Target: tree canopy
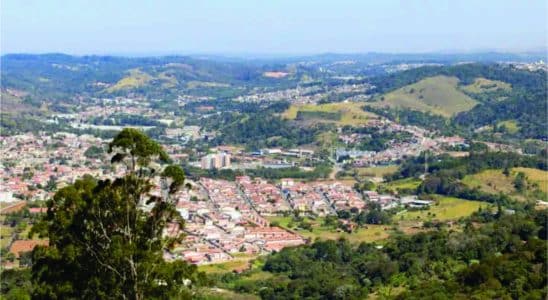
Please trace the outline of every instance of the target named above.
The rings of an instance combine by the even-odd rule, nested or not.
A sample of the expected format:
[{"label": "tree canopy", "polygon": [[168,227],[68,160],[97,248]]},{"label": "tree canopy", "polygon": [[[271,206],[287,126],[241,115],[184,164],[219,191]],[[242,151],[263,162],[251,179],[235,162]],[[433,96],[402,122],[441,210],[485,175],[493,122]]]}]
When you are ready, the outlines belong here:
[{"label": "tree canopy", "polygon": [[110,144],[110,152],[115,153],[112,162],[123,162],[126,157],[130,165],[125,176],[114,179],[100,180],[87,176],[66,187],[60,189],[48,203],[48,213],[32,230],[49,239],[49,247],[37,247],[33,252],[32,278],[33,284],[33,297],[40,299],[148,299],[192,298],[192,288],[206,282],[204,274],[197,272],[196,267],[181,261],[166,262],[163,257],[164,252],[184,238],[182,234],[170,232],[169,237],[164,234],[165,228],[169,225],[180,230],[185,224],[175,208],[175,203],[169,196],[177,191],[184,184],[184,173],[179,166],[167,166],[162,173],[157,173],[161,178],[162,196],[152,195],[154,172],[149,172],[154,161],[164,162],[169,160],[162,147],[137,129],[123,129]]}]

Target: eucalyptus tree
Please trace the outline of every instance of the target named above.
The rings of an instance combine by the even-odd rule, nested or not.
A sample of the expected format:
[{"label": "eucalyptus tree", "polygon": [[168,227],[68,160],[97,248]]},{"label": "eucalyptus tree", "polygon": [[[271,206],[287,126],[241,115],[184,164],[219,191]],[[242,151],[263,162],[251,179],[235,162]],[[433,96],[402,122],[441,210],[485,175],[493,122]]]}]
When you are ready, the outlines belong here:
[{"label": "eucalyptus tree", "polygon": [[[167,226],[182,229],[185,223],[175,208],[175,199],[171,196],[184,186],[184,172],[179,166],[166,165],[170,159],[160,145],[137,129],[124,129],[108,144],[113,164],[121,164],[125,171],[124,176],[113,179],[99,180],[88,175],[72,184],[59,190],[49,202],[47,215],[34,227],[33,232],[49,239],[49,247],[37,247],[33,252],[32,278],[33,282],[33,297],[39,299],[181,299],[192,298],[195,287],[206,283],[204,274],[197,272],[196,267],[181,261],[167,262],[163,257],[167,250],[183,240],[184,234],[164,234]],[[163,193],[152,193],[158,176]]]}]

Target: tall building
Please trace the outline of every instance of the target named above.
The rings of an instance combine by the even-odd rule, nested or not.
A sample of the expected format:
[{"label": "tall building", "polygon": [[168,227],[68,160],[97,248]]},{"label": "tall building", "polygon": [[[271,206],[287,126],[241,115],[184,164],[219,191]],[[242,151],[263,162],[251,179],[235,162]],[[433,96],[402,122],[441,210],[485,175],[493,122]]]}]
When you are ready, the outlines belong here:
[{"label": "tall building", "polygon": [[206,169],[220,169],[225,167],[229,167],[231,166],[230,155],[226,153],[219,153],[217,154],[209,154],[201,158],[201,168]]}]

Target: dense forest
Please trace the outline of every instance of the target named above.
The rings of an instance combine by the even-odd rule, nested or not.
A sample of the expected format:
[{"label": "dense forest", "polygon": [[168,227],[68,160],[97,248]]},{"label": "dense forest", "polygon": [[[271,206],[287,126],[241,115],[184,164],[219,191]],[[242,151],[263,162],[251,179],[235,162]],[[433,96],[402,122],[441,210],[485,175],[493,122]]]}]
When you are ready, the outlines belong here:
[{"label": "dense forest", "polygon": [[354,245],[345,240],[317,241],[311,245],[294,248],[287,248],[266,258],[263,270],[275,276],[267,280],[245,281],[245,277],[224,276],[219,280],[236,291],[258,294],[263,299],[362,299],[371,294],[388,299],[468,299],[472,298],[531,299],[542,299],[546,297],[546,241],[548,215],[546,211],[527,210],[513,215],[498,214],[490,222],[475,216],[469,220],[462,232],[443,227],[427,232],[409,236],[405,235],[396,236],[383,245],[365,243]]}]

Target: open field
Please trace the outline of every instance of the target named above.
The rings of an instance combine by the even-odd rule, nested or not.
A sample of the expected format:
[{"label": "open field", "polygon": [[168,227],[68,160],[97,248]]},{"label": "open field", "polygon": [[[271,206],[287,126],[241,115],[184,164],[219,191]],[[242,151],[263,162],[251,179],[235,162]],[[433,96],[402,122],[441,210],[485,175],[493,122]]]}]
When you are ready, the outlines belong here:
[{"label": "open field", "polygon": [[509,194],[515,193],[516,191],[513,184],[514,176],[508,176],[508,177],[503,174],[503,170],[485,170],[479,173],[465,176],[461,182],[470,187],[474,188],[478,187],[481,191],[496,194],[500,192],[504,193]]},{"label": "open field", "polygon": [[113,92],[125,89],[137,88],[142,86],[149,82],[149,81],[153,79],[150,75],[138,69],[132,69],[127,76],[119,80],[116,84],[112,86],[107,89],[108,92]]},{"label": "open field", "polygon": [[[282,115],[283,118],[291,120],[295,120],[299,114],[299,112],[312,113],[318,113],[318,117],[316,121],[337,123],[339,125],[349,125],[354,126],[367,124],[367,120],[376,116],[374,114],[366,112],[362,109],[363,105],[364,104],[351,102],[346,103],[342,102],[337,103],[330,103],[317,105],[313,104],[299,105],[291,105]],[[307,114],[307,119],[314,119],[313,114]],[[324,116],[330,116],[327,118]]]},{"label": "open field", "polygon": [[[365,242],[373,242],[388,238],[392,228],[388,225],[368,225],[367,228],[361,228],[352,233],[343,232],[332,227],[323,226],[323,222],[324,218],[318,218],[314,220],[307,218],[304,219],[312,225],[312,231],[300,229],[298,230],[293,229],[299,224],[297,222],[293,222],[291,217],[269,217],[269,222],[278,222],[279,226],[293,231],[304,237],[312,240],[313,241],[317,239],[324,240],[336,240],[340,238],[344,238],[354,243]],[[289,226],[293,223],[293,227]]]},{"label": "open field", "polygon": [[38,113],[40,110],[36,107],[24,102],[21,98],[14,96],[6,92],[0,92],[1,104],[2,108],[1,112],[10,114],[33,113]]},{"label": "open field", "polygon": [[507,132],[512,134],[517,133],[520,129],[519,125],[518,125],[517,121],[513,120],[505,120],[507,121],[502,121],[497,124],[499,127],[503,125],[506,128]]},{"label": "open field", "polygon": [[515,172],[521,172],[525,173],[526,177],[527,177],[528,181],[533,182],[538,184],[540,190],[546,193],[548,193],[548,172],[543,170],[536,169],[530,168],[513,168],[512,171]]},{"label": "open field", "polygon": [[235,257],[233,260],[226,262],[216,264],[200,265],[198,269],[207,273],[221,273],[230,272],[236,269],[244,268],[250,264],[250,261],[256,258],[256,256],[251,256],[247,255],[245,256]]},{"label": "open field", "polygon": [[422,180],[417,178],[404,178],[406,179],[402,179],[389,182],[384,184],[384,186],[391,190],[406,189],[415,189],[421,184]]},{"label": "open field", "polygon": [[15,228],[8,226],[2,224],[1,226],[0,224],[0,248],[4,248],[8,246],[11,240],[11,236],[13,233]]},{"label": "open field", "polygon": [[462,86],[461,89],[467,92],[472,93],[478,93],[491,92],[496,91],[500,89],[505,91],[509,91],[512,89],[511,85],[505,82],[495,80],[491,80],[484,78],[476,78],[473,83],[465,86]]},{"label": "open field", "polygon": [[431,206],[429,210],[409,211],[400,214],[394,219],[413,220],[438,220],[442,221],[449,220],[454,220],[471,215],[473,212],[477,211],[480,207],[485,208],[489,207],[490,204],[483,202],[466,200],[452,197],[436,196],[436,203]]},{"label": "open field", "polygon": [[[518,200],[535,199],[544,198],[546,195],[538,194],[538,190],[544,193],[548,193],[548,172],[542,170],[531,168],[512,168],[508,177],[503,174],[503,170],[494,170],[492,169],[483,171],[479,173],[466,176],[460,181],[469,187],[474,188],[478,188],[483,192],[496,194],[501,192],[514,197]],[[528,182],[527,189],[523,192],[518,192],[514,186],[514,182],[517,172],[521,172],[525,173]]]},{"label": "open field", "polygon": [[213,82],[197,81],[190,81],[186,83],[187,87],[187,88],[191,89],[200,88],[213,88],[226,87],[230,87],[230,85],[222,83]]},{"label": "open field", "polygon": [[449,117],[456,113],[472,109],[478,102],[468,96],[458,89],[458,81],[457,77],[437,76],[423,79],[418,82],[401,88],[386,94],[379,98],[377,102],[369,104],[378,107],[392,107],[413,109],[425,112],[429,112],[447,117]]},{"label": "open field", "polygon": [[398,166],[396,165],[389,165],[385,166],[370,167],[364,168],[358,168],[356,169],[358,173],[359,176],[372,177],[382,177],[385,175],[393,173],[398,170]]}]

